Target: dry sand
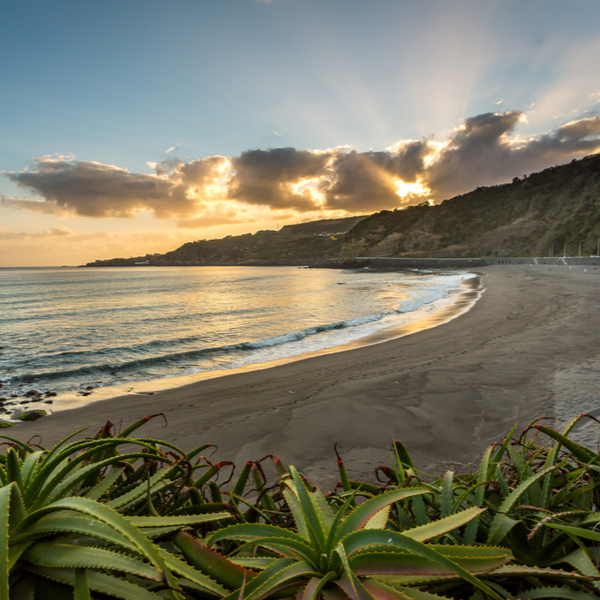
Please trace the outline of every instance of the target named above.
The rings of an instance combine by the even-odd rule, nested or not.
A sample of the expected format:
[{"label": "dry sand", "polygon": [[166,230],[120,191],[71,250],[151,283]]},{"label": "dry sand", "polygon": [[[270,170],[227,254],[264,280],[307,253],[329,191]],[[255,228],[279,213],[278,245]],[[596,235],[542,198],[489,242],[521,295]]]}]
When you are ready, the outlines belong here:
[{"label": "dry sand", "polygon": [[[25,440],[38,433],[47,447],[79,428],[89,426],[92,434],[108,419],[124,426],[146,415],[163,411],[169,425],[156,418],[140,431],[140,435],[171,441],[186,450],[207,442],[219,445],[214,460],[232,460],[238,465],[271,453],[305,470],[313,482],[329,489],[338,479],[333,447],[338,442],[352,479],[372,479],[375,466],[388,462],[387,450],[394,439],[402,440],[420,468],[431,471],[453,464],[459,468],[477,459],[483,448],[506,433],[517,422],[524,428],[535,417],[577,413],[582,373],[586,390],[596,390],[600,375],[600,314],[598,310],[600,270],[563,266],[497,266],[478,269],[485,292],[471,310],[445,324],[382,343],[296,361],[270,368],[220,377],[149,395],[129,395],[54,414],[35,422],[21,424],[3,433]],[[595,392],[596,406],[600,406],[600,392]]]}]

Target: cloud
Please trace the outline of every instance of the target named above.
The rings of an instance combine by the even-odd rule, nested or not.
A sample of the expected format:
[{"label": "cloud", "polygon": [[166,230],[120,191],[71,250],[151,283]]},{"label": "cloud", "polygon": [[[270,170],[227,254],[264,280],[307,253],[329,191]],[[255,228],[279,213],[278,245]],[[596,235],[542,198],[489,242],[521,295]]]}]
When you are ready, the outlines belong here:
[{"label": "cloud", "polygon": [[250,150],[231,160],[234,173],[229,184],[228,197],[248,204],[267,205],[275,209],[293,209],[303,212],[320,208],[320,203],[313,187],[302,188],[302,184],[312,179],[317,179],[327,175],[327,167],[332,155],[331,151],[319,152],[289,148],[264,150]]},{"label": "cloud", "polygon": [[178,229],[195,229],[269,220],[283,220],[281,214],[296,214],[296,220],[307,218],[330,218],[399,207],[429,199],[437,202],[480,186],[510,181],[514,177],[600,151],[600,117],[592,116],[571,120],[550,131],[537,136],[522,138],[515,132],[526,119],[522,111],[511,110],[481,114],[467,118],[442,143],[430,137],[419,140],[401,140],[385,150],[361,152],[344,147],[321,150],[299,150],[294,148],[256,149],[243,152],[237,157],[214,156],[186,162],[171,156],[159,163],[150,162],[153,174],[139,174],[114,166],[62,156],[36,158],[29,169],[3,174],[20,187],[38,195],[41,199],[1,197],[1,207],[60,216],[71,215],[100,218],[107,217],[133,218],[139,211],[151,211],[157,218],[176,220]]},{"label": "cloud", "polygon": [[60,216],[66,216],[68,213],[63,209],[54,203],[44,201],[2,196],[0,194],[0,206],[19,210],[26,210],[32,212]]},{"label": "cloud", "polygon": [[16,232],[4,229],[0,229],[0,242],[29,242],[44,241],[59,238],[63,240],[77,241],[79,242],[93,240],[108,240],[115,239],[116,236],[106,231],[89,233],[81,232],[76,232],[64,226],[56,226],[46,230],[35,232],[26,231]]},{"label": "cloud", "polygon": [[55,214],[59,211],[80,216],[100,218],[111,217],[132,218],[141,210],[150,210],[159,218],[189,217],[197,214],[202,188],[210,180],[211,185],[218,175],[218,167],[227,160],[219,156],[184,164],[176,158],[168,158],[160,164],[151,163],[156,171],[155,175],[137,174],[115,166],[88,161],[77,161],[63,156],[55,157],[45,156],[34,159],[32,168],[19,172],[4,173],[8,178],[20,187],[42,196],[44,200],[27,202],[8,199],[2,201],[5,206]]},{"label": "cloud", "polygon": [[177,143],[176,145],[171,147],[165,151],[165,154],[168,154],[175,151],[179,148],[180,144],[181,143]]}]

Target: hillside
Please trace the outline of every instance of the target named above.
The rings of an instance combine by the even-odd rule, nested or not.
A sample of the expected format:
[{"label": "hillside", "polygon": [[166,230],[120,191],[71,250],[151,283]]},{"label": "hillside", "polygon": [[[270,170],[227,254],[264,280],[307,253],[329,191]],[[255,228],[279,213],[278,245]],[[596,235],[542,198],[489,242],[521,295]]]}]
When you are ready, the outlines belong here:
[{"label": "hillside", "polygon": [[131,266],[141,263],[158,266],[194,266],[251,264],[260,265],[297,265],[320,262],[325,259],[339,256],[342,246],[344,235],[364,217],[360,216],[340,219],[331,219],[284,226],[279,231],[265,230],[256,233],[211,240],[201,240],[187,243],[173,251],[163,254],[156,254],[137,257],[100,260],[85,265],[94,267],[113,266]]},{"label": "hillside", "polygon": [[512,183],[480,188],[433,206],[423,204],[404,209],[376,213],[358,223],[345,237],[340,256],[455,257],[519,256],[547,256],[552,247],[554,256],[562,255],[567,244],[567,255],[577,255],[582,241],[582,254],[596,254],[600,228],[600,155],[593,155],[566,165],[549,168],[522,178],[515,178]]},{"label": "hillside", "polygon": [[340,257],[427,257],[446,258],[504,256],[547,256],[551,251],[556,256],[564,253],[566,243],[568,255],[578,255],[580,241],[583,255],[596,254],[600,232],[600,155],[596,154],[520,178],[515,178],[512,183],[480,188],[432,206],[426,203],[392,211],[382,211],[371,216],[324,220],[285,226],[279,231],[268,230],[220,239],[190,242],[171,252],[144,256],[96,261],[85,266],[129,266],[138,263],[160,266],[195,265],[284,265],[315,264],[326,259]]}]

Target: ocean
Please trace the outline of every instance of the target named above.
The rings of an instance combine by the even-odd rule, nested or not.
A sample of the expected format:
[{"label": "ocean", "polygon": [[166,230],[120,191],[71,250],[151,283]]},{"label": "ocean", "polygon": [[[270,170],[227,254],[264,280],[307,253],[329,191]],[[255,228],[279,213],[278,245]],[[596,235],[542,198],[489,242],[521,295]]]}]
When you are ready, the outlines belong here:
[{"label": "ocean", "polygon": [[17,403],[35,390],[47,398],[71,392],[86,397],[99,388],[245,367],[343,346],[378,332],[430,314],[449,305],[462,280],[472,276],[464,272],[416,272],[347,271],[290,267],[134,267],[130,268],[0,268],[0,397],[6,406],[3,418],[11,418],[10,404]]}]

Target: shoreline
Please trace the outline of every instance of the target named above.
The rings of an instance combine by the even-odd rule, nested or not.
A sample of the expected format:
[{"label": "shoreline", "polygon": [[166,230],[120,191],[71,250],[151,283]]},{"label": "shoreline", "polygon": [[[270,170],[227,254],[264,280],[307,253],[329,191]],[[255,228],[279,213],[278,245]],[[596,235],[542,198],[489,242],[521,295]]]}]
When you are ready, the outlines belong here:
[{"label": "shoreline", "polygon": [[[190,374],[127,382],[102,387],[86,388],[81,387],[52,396],[52,407],[44,402],[45,396],[40,401],[30,400],[26,405],[16,406],[10,421],[16,424],[21,424],[17,417],[28,410],[47,410],[49,415],[85,407],[97,403],[137,394],[150,395],[164,391],[172,391],[185,386],[210,379],[230,376],[255,370],[263,370],[305,359],[358,348],[391,340],[442,324],[458,316],[472,307],[483,291],[480,277],[473,273],[465,271],[465,277],[447,292],[443,298],[422,306],[414,312],[415,316],[404,323],[387,327],[364,336],[341,344],[261,362],[253,362],[239,367],[229,368],[211,369]],[[407,312],[408,317],[414,313]]]},{"label": "shoreline", "polygon": [[517,420],[523,428],[535,417],[561,414],[552,386],[558,375],[600,359],[597,343],[600,331],[596,316],[598,273],[580,268],[537,266],[496,266],[477,269],[486,290],[470,310],[440,325],[398,338],[356,348],[301,359],[272,367],[207,379],[149,395],[137,394],[105,400],[51,415],[35,422],[20,424],[4,433],[24,441],[39,434],[46,448],[86,425],[92,436],[109,418],[119,429],[149,414],[164,413],[169,424],[163,428],[157,419],[148,423],[139,435],[164,439],[187,450],[207,442],[220,447],[213,460],[230,460],[240,467],[246,460],[257,460],[270,453],[304,470],[315,484],[330,488],[337,480],[333,447],[338,442],[351,478],[370,480],[377,465],[389,462],[386,452],[395,438],[404,442],[419,469],[431,470],[453,464],[459,469],[479,457],[481,450],[507,432]]}]

